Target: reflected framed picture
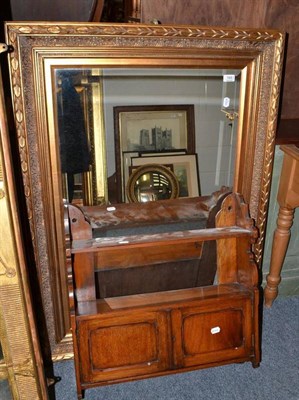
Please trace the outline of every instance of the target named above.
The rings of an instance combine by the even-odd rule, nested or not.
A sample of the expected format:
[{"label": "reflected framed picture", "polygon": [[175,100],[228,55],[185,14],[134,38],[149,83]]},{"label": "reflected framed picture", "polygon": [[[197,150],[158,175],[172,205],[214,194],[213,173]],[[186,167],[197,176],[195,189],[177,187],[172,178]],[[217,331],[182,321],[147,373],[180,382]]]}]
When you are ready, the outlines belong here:
[{"label": "reflected framed picture", "polygon": [[132,162],[132,166],[138,166],[150,164],[157,164],[162,165],[173,164],[173,171],[179,183],[179,197],[193,197],[200,196],[200,188],[198,168],[197,154],[193,154],[184,154],[167,156],[163,155],[164,156],[133,157],[131,158]]},{"label": "reflected framed picture", "polygon": [[185,154],[187,153],[185,149],[179,149],[175,150],[168,150],[161,152],[134,152],[126,151],[122,152],[122,200],[127,203],[126,189],[127,183],[129,178],[131,174],[132,164],[132,158],[135,157],[139,157],[158,156],[162,157],[163,156],[168,156],[172,155]]},{"label": "reflected framed picture", "polygon": [[126,185],[131,174],[130,170],[132,163],[131,159],[133,158],[131,157],[139,157],[139,152],[131,152],[125,151],[123,152],[122,153],[122,178],[121,176],[122,182],[122,200],[125,201],[127,200],[126,193]]},{"label": "reflected framed picture", "polygon": [[[121,184],[123,173],[123,152],[143,152],[160,153],[166,151],[181,149],[186,149],[187,154],[193,154],[195,151],[195,135],[194,112],[194,105],[187,104],[185,105],[163,105],[155,106],[151,105],[141,106],[120,106],[114,107],[115,158],[116,168],[116,178],[118,182],[117,186],[121,189],[123,185]],[[120,189],[119,197],[119,201],[124,200]]]}]

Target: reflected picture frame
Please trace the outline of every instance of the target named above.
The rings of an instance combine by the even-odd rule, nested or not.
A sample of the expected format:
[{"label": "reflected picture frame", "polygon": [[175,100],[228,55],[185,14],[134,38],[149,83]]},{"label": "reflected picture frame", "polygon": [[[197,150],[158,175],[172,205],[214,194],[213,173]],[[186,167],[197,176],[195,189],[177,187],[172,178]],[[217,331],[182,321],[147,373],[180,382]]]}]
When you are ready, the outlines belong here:
[{"label": "reflected picture frame", "polygon": [[147,152],[149,151],[141,152],[134,152],[126,151],[122,152],[122,188],[123,192],[122,193],[122,197],[123,201],[127,202],[126,190],[126,186],[129,178],[131,174],[132,160],[133,157],[137,157],[158,156],[167,156],[172,155],[185,154],[187,153],[186,149],[179,149],[175,150],[166,151],[158,152]]},{"label": "reflected picture frame", "polygon": [[119,189],[126,184],[121,180],[124,173],[123,168],[123,152],[159,152],[183,149],[188,153],[195,153],[195,129],[194,106],[190,104],[178,105],[169,104],[171,105],[149,105],[127,106],[117,106],[113,108],[114,120],[115,150],[115,160],[116,182],[118,202],[125,201],[124,193]]},{"label": "reflected picture frame", "polygon": [[[48,108],[53,112],[57,131],[59,131],[59,120],[63,118],[63,113],[59,112],[58,104],[63,102],[63,98],[68,97],[63,95],[62,81],[67,78],[72,82],[72,86],[78,94],[78,101],[84,117],[84,128],[89,149],[90,165],[88,170],[76,173],[75,179],[78,187],[78,195],[76,201],[76,205],[91,205],[102,204],[107,201],[108,192],[106,179],[107,175],[107,170],[105,150],[106,146],[104,120],[102,111],[103,107],[103,83],[100,69],[93,68],[93,75],[89,77],[87,68],[84,72],[81,68],[72,67],[72,69],[59,69],[59,62],[54,71],[53,66],[49,67],[45,65],[45,73],[53,75],[53,81],[52,85],[56,86],[55,90],[57,93],[52,99],[48,92],[48,96],[47,100]],[[68,199],[67,179],[67,174],[64,172],[63,193],[63,198]],[[74,118],[74,112],[69,110],[69,114],[67,119]],[[66,72],[71,73],[71,77],[65,74]],[[67,93],[71,90],[68,86]],[[87,156],[82,153],[82,157]],[[69,123],[66,119],[65,124]]]},{"label": "reflected picture frame", "polygon": [[198,168],[198,163],[197,154],[183,154],[167,156],[166,155],[158,156],[131,157],[132,162],[132,166],[141,166],[149,164],[165,165],[172,164],[173,166],[173,171],[179,183],[179,197],[195,197],[200,196],[200,186]]}]

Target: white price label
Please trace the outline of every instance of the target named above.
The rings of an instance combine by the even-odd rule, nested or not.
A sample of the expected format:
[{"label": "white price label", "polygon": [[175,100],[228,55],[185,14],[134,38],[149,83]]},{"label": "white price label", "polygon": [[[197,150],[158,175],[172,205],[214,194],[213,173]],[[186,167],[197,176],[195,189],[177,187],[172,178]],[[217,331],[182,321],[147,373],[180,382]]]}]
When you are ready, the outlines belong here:
[{"label": "white price label", "polygon": [[229,97],[225,97],[223,100],[223,106],[224,108],[228,108],[230,104],[230,98]]},{"label": "white price label", "polygon": [[235,82],[235,75],[230,75],[226,74],[228,75],[223,75],[223,82]]},{"label": "white price label", "polygon": [[218,326],[214,327],[211,329],[211,334],[217,334],[221,332],[221,328]]}]

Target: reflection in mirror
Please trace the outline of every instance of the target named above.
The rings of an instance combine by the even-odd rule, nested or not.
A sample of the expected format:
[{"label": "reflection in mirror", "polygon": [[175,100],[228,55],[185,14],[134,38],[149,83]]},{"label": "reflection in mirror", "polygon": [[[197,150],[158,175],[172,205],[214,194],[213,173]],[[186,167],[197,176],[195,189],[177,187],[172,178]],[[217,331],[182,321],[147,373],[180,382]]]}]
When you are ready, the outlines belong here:
[{"label": "reflection in mirror", "polygon": [[[209,195],[224,185],[229,187],[233,185],[241,74],[239,70],[203,69],[147,69],[99,68],[93,64],[88,67],[85,59],[84,67],[69,67],[65,64],[54,68],[56,120],[55,124],[59,139],[60,166],[62,175],[63,197],[69,201],[81,205],[121,202],[126,201],[126,187],[129,178],[126,171],[133,158],[145,156],[151,150],[151,160],[165,151],[181,150],[188,154],[195,152],[198,158],[198,170],[201,195]],[[115,108],[126,107],[149,107],[161,113],[137,116],[138,124],[126,126],[121,120],[115,121]],[[193,120],[176,127],[174,118],[180,118],[184,111],[169,113],[164,118],[160,111],[165,106],[175,109],[176,105],[191,107],[194,111]],[[134,150],[131,143],[129,152],[124,145],[124,135],[135,142]],[[158,135],[166,137],[161,147],[156,146]],[[190,125],[194,131],[194,143],[190,144]],[[157,118],[149,125],[148,118]],[[108,177],[114,185],[108,187]],[[182,149],[180,143],[184,143],[185,149]]]},{"label": "reflection in mirror", "polygon": [[59,142],[60,166],[62,175],[63,197],[69,201],[81,205],[98,204],[105,201],[106,173],[105,159],[102,155],[105,149],[103,129],[102,100],[102,81],[99,76],[101,72],[95,68],[91,70],[81,69],[65,69],[57,70],[55,79],[57,119],[56,124],[58,131]]},{"label": "reflection in mirror", "polygon": [[13,400],[13,399],[10,388],[9,383],[7,379],[3,380],[0,380],[0,391],[1,399],[9,400]]},{"label": "reflection in mirror", "polygon": [[[72,202],[73,199],[79,197],[75,195],[75,177],[88,172],[91,164],[90,149],[89,149],[86,123],[86,119],[84,113],[84,101],[81,97],[81,93],[84,97],[84,87],[82,91],[81,81],[82,77],[75,71],[70,71],[66,70],[58,75],[59,83],[57,94],[58,127],[59,135],[61,172],[65,175],[66,180],[66,191],[69,202]],[[81,182],[82,186],[82,179],[78,178],[76,183]],[[80,84],[76,87],[76,83]]]},{"label": "reflection in mirror", "polygon": [[130,202],[144,202],[171,199],[177,198],[179,194],[179,184],[175,175],[171,170],[171,169],[161,165],[152,165],[148,164],[137,168],[130,176],[127,186],[127,195]]}]

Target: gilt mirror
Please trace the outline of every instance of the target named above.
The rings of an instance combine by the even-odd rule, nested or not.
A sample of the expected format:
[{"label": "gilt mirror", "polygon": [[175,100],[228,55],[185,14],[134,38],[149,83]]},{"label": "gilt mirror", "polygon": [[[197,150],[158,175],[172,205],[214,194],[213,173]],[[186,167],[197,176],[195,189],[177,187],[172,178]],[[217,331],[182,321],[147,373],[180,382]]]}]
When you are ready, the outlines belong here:
[{"label": "gilt mirror", "polygon": [[168,167],[164,165],[154,164],[145,164],[144,166],[140,166],[133,170],[128,180],[126,188],[126,194],[130,202],[141,202],[156,201],[164,199],[176,199],[179,195],[179,182],[176,176],[173,172],[171,166]]},{"label": "gilt mirror", "polygon": [[279,97],[284,38],[282,34],[272,30],[234,29],[188,26],[170,26],[131,24],[125,25],[60,23],[18,22],[6,24],[7,43],[12,47],[9,60],[15,120],[28,214],[52,356],[56,360],[70,356],[72,352],[67,293],[67,279],[65,269],[65,242],[63,218],[64,202],[87,205],[126,202],[124,195],[131,168],[153,163],[166,166],[170,163],[174,173],[178,171],[186,177],[184,197],[210,193],[225,185],[243,194],[261,235],[254,249],[257,262],[261,261],[269,195]]}]

